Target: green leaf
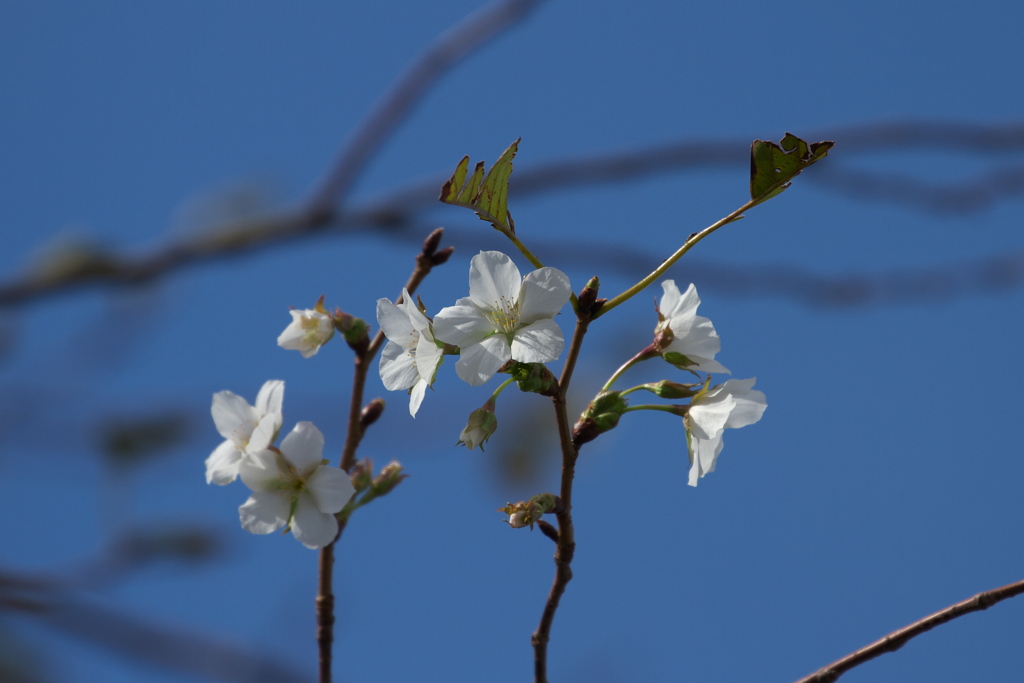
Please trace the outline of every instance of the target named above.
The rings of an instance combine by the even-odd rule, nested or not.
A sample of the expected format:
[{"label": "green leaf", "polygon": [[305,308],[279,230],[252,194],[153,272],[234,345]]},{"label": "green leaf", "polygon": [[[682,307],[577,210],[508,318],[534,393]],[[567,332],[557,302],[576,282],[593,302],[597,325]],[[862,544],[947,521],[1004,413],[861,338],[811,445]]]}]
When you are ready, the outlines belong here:
[{"label": "green leaf", "polygon": [[514,225],[507,207],[508,197],[508,184],[512,169],[512,161],[516,153],[520,139],[516,139],[505,151],[485,175],[484,170],[485,166],[483,161],[477,163],[471,176],[467,179],[469,156],[465,157],[460,161],[450,179],[442,187],[439,199],[445,203],[473,209],[481,219],[489,222],[498,230],[506,234],[514,234]]},{"label": "green leaf", "polygon": [[755,140],[751,147],[751,178],[750,183],[751,199],[760,203],[777,195],[788,188],[793,178],[806,168],[826,155],[835,142],[825,141],[810,144],[788,132],[779,144],[769,141]]}]

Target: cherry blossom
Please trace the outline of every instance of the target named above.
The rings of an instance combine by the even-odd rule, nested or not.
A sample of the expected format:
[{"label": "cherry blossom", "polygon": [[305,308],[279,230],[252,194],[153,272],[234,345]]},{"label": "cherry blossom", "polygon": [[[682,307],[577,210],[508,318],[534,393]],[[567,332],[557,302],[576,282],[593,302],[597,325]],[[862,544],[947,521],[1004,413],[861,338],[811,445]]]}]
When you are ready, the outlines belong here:
[{"label": "cherry blossom", "polygon": [[723,446],[722,436],[725,428],[739,428],[758,422],[766,408],[766,399],[763,392],[752,389],[756,378],[742,380],[733,378],[694,397],[684,421],[687,431],[691,468],[689,474],[689,485],[696,486],[699,478],[714,470],[718,456]]},{"label": "cherry blossom", "polygon": [[725,367],[713,359],[715,355],[720,349],[720,339],[709,319],[695,314],[700,302],[695,286],[691,283],[685,293],[681,294],[673,279],[662,282],[664,292],[658,311],[659,321],[655,331],[655,336],[662,354],[679,354],[689,359],[688,368],[705,372],[730,373]]},{"label": "cherry blossom", "polygon": [[293,320],[278,337],[277,344],[284,349],[293,350],[298,350],[305,358],[309,358],[316,354],[321,346],[328,342],[334,335],[335,329],[332,317],[324,311],[322,305],[318,301],[318,308],[302,310],[289,310]]},{"label": "cherry blossom", "polygon": [[470,296],[459,299],[454,306],[442,309],[435,317],[433,327],[435,338],[460,347],[460,357],[456,365],[456,373],[473,387],[485,383],[510,359],[528,363],[542,363],[556,360],[564,346],[563,334],[553,318],[571,297],[569,279],[562,271],[549,267],[534,270],[522,278],[517,267],[507,255],[496,251],[482,251],[472,259],[470,271]]},{"label": "cherry blossom", "polygon": [[438,367],[443,358],[442,349],[438,347],[431,332],[429,319],[418,309],[407,291],[403,289],[402,303],[396,305],[387,299],[379,299],[377,303],[377,320],[389,341],[382,352],[379,363],[379,371],[386,390],[407,390],[410,394],[409,412],[414,418],[424,398],[425,391],[432,383]]},{"label": "cherry blossom", "polygon": [[343,470],[328,465],[322,458],[324,437],[312,422],[300,422],[283,440],[279,449],[270,448],[253,453],[241,462],[239,473],[242,480],[254,493],[239,509],[241,525],[253,534],[268,534],[285,527],[305,546],[314,549],[329,545],[337,536],[338,524],[335,514],[343,509],[356,492],[349,477]]},{"label": "cherry blossom", "polygon": [[214,393],[211,411],[217,430],[226,440],[212,452],[205,462],[207,483],[225,485],[237,479],[240,460],[248,453],[265,449],[275,440],[283,421],[282,406],[284,390],[284,382],[280,380],[271,380],[264,383],[258,394],[255,406],[249,405],[244,399],[229,391]]}]

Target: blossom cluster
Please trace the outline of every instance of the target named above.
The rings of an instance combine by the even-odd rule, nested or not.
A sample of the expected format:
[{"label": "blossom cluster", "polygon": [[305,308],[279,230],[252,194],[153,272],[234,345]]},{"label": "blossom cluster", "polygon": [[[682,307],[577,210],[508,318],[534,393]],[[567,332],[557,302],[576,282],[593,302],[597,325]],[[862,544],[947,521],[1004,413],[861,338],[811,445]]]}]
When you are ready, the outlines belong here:
[{"label": "blossom cluster", "polygon": [[[696,486],[698,479],[713,471],[723,446],[722,436],[725,428],[736,428],[753,424],[760,419],[766,407],[765,393],[753,389],[756,378],[743,380],[731,379],[722,384],[709,388],[710,374],[702,389],[693,396],[684,416],[690,464],[689,485]],[[720,350],[720,339],[710,320],[695,313],[701,301],[692,282],[685,292],[681,294],[673,279],[662,282],[663,294],[658,310],[654,347],[666,360],[674,365],[693,371],[729,373],[714,357]]]},{"label": "blossom cluster", "polygon": [[[557,382],[543,364],[557,359],[564,349],[564,334],[554,319],[573,295],[567,275],[558,269],[543,266],[523,276],[511,258],[498,251],[482,251],[470,261],[469,295],[442,309],[431,320],[405,289],[398,304],[381,298],[376,307],[377,320],[388,341],[381,354],[378,368],[385,388],[409,392],[409,412],[414,418],[446,354],[457,354],[456,375],[472,386],[481,386],[501,370],[512,375],[471,417],[458,442],[472,449],[481,445],[496,431],[495,400],[504,387],[517,380],[521,389],[552,396]],[[228,390],[214,394],[211,413],[223,441],[206,460],[206,482],[225,486],[239,477],[253,493],[239,509],[241,526],[252,533],[265,534],[284,528],[310,549],[331,544],[338,533],[338,515],[357,492],[348,474],[322,458],[324,437],[312,422],[300,422],[274,447],[283,423],[284,381],[270,380],[259,390],[254,406]],[[722,432],[757,422],[766,408],[765,394],[753,389],[755,379],[733,379],[711,386],[711,373],[730,373],[716,358],[721,342],[710,320],[696,314],[700,299],[693,284],[682,294],[673,280],[665,280],[652,344],[628,363],[658,357],[705,380],[694,384],[680,384],[666,380],[621,391],[603,390],[577,422],[572,440],[579,445],[616,426],[628,408],[627,393],[644,388],[666,398],[690,398],[690,404],[670,408],[683,417],[690,463],[689,485],[713,470],[723,446]],[[367,349],[366,323],[341,312],[327,313],[322,296],[313,309],[291,312],[292,322],[278,338],[278,344],[310,358],[339,330],[354,349]]]},{"label": "blossom cluster", "polygon": [[299,422],[277,447],[273,446],[283,422],[284,381],[272,380],[266,382],[258,393],[255,405],[229,391],[214,393],[211,411],[217,430],[225,439],[206,460],[206,482],[225,486],[239,477],[253,493],[239,509],[241,527],[255,534],[268,534],[283,528],[308,548],[320,548],[333,542],[338,532],[336,516],[356,493],[348,475],[322,458],[324,437],[312,422]]},{"label": "blossom cluster", "polygon": [[452,306],[441,309],[431,322],[411,301],[408,292],[403,292],[403,300],[398,305],[382,298],[377,303],[378,322],[389,341],[382,354],[379,367],[382,380],[388,390],[408,390],[410,394],[410,412],[414,417],[419,408],[426,388],[433,384],[446,344],[458,348],[459,357],[455,367],[457,375],[472,386],[485,384],[510,360],[525,363],[542,363],[557,360],[564,346],[564,337],[554,318],[568,301],[572,293],[568,278],[562,271],[549,267],[537,269],[523,277],[510,257],[498,251],[482,251],[471,260],[468,297],[461,298]]}]

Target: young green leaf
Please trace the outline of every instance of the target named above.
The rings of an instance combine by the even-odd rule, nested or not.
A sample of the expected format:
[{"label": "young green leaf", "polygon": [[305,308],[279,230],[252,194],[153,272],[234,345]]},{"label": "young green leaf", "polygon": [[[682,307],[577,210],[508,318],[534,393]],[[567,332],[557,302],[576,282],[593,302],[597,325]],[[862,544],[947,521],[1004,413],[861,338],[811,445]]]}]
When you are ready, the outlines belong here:
[{"label": "young green leaf", "polygon": [[793,178],[806,168],[827,155],[828,151],[833,145],[833,141],[823,141],[810,144],[788,132],[779,144],[769,141],[755,140],[751,147],[751,177],[750,184],[751,198],[759,203],[776,196],[789,186]]},{"label": "young green leaf", "polygon": [[514,234],[514,225],[507,207],[508,197],[508,184],[512,169],[512,161],[516,153],[520,139],[516,139],[485,175],[483,161],[477,163],[471,176],[467,179],[469,156],[465,157],[460,161],[451,177],[442,187],[440,197],[441,202],[473,209],[481,219],[489,222],[499,231],[509,235]]}]

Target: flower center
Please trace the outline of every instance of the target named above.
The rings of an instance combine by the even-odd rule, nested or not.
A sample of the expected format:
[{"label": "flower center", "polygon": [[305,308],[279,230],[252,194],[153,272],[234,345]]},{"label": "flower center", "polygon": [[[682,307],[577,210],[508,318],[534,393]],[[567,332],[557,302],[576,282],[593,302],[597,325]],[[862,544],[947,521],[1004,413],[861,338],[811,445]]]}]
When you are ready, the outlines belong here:
[{"label": "flower center", "polygon": [[511,334],[517,330],[519,326],[520,308],[520,302],[512,302],[503,296],[500,300],[496,301],[490,308],[484,311],[484,315],[495,327],[500,332],[504,334]]}]

